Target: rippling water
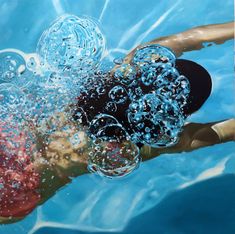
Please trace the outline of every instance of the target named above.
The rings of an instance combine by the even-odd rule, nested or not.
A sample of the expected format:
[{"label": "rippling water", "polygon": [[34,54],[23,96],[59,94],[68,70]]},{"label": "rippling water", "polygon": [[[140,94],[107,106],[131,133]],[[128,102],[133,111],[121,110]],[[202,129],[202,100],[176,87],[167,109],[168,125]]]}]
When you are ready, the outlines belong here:
[{"label": "rippling water", "polygon": [[[235,144],[231,142],[186,153],[166,155],[141,164],[140,168],[131,175],[118,181],[112,181],[92,175],[85,175],[76,179],[22,221],[17,223],[0,227],[0,233],[77,233],[76,230],[83,232],[110,231],[117,231],[125,233],[135,233],[142,227],[150,233],[154,230],[160,233],[192,233],[191,228],[199,224],[195,221],[202,217],[212,217],[212,219],[197,226],[203,230],[209,230],[213,233],[226,233],[222,227],[226,227],[229,233],[235,233],[233,223],[235,222],[234,199],[231,195],[226,197],[232,209],[225,209],[228,205],[223,198],[222,194],[234,194],[235,150]],[[31,54],[35,51],[38,38],[57,16],[66,13],[78,15],[87,15],[99,20],[108,43],[106,54],[111,62],[115,57],[122,57],[126,52],[140,43],[154,38],[179,32],[199,25],[228,22],[233,19],[233,4],[231,0],[178,1],[130,0],[108,0],[104,1],[84,0],[75,1],[67,0],[36,1],[16,0],[8,1],[0,0],[0,29],[1,35],[0,42],[0,49],[16,48]],[[204,106],[197,112],[190,117],[189,121],[200,122],[210,122],[234,117],[235,110],[234,105],[233,56],[233,42],[229,41],[224,44],[214,46],[198,51],[186,53],[181,57],[195,61],[204,66],[212,76],[213,86],[212,94]],[[200,194],[207,194],[208,200],[203,199]],[[215,212],[213,205],[218,207]],[[213,220],[220,220],[220,222],[213,222]]]}]

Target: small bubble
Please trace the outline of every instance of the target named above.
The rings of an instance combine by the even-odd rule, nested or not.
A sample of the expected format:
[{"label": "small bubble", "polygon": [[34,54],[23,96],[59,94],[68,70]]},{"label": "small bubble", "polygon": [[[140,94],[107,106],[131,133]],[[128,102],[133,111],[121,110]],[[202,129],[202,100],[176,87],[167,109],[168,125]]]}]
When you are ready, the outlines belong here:
[{"label": "small bubble", "polygon": [[116,86],[112,88],[109,93],[109,96],[113,101],[114,102],[118,104],[124,103],[127,99],[128,98],[127,91],[121,86]]},{"label": "small bubble", "polygon": [[115,103],[113,102],[108,102],[106,105],[105,109],[110,112],[116,112],[117,111],[117,107]]},{"label": "small bubble", "polygon": [[123,62],[123,58],[116,58],[112,61],[117,65],[121,65]]},{"label": "small bubble", "polygon": [[30,57],[27,63],[27,68],[30,70],[35,70],[35,69],[37,65],[37,64],[34,57]]},{"label": "small bubble", "polygon": [[119,79],[119,82],[125,85],[129,85],[135,78],[136,80],[137,73],[136,68],[132,66],[129,64],[123,64],[121,67],[117,68],[114,74],[114,76],[118,81]]}]

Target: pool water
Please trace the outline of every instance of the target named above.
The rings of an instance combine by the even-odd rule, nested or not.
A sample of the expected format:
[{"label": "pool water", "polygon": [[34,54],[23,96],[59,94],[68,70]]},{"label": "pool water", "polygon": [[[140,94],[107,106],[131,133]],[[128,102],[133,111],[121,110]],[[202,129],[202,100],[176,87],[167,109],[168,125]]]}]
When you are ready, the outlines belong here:
[{"label": "pool water", "polygon": [[[36,209],[23,220],[18,223],[0,226],[0,233],[35,233],[39,234],[68,233],[103,233],[107,232],[128,233],[212,233],[235,233],[235,201],[234,197],[235,187],[235,143],[232,142],[204,148],[189,153],[173,154],[166,154],[141,164],[138,170],[126,177],[116,180],[112,180],[91,174],[74,179],[72,183],[60,190],[44,204]],[[43,0],[39,1],[15,0],[8,1],[0,0],[0,36],[0,49],[13,48],[29,53],[35,53],[38,40],[43,31],[59,16],[66,13],[77,15],[87,15],[99,21],[107,42],[107,60],[111,61],[115,58],[122,57],[131,49],[143,42],[189,29],[195,26],[228,22],[233,20],[233,1],[229,0],[198,0],[176,0],[160,1],[148,0],[105,0]],[[202,50],[184,53],[181,58],[192,60],[204,66],[211,75],[213,83],[212,94],[202,108],[191,116],[187,121],[206,123],[225,119],[234,118],[235,109],[234,100],[234,64],[233,41],[231,40],[221,45],[213,45]]]}]

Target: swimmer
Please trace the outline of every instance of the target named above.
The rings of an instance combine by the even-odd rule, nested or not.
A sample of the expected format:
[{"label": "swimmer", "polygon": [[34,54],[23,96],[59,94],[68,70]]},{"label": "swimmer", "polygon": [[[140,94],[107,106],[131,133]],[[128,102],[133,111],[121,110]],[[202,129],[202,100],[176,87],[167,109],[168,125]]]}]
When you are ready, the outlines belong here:
[{"label": "swimmer", "polygon": [[[57,190],[71,181],[71,177],[75,177],[89,172],[87,169],[89,149],[91,141],[85,133],[85,129],[78,127],[77,122],[71,119],[69,113],[57,113],[52,117],[44,122],[41,126],[33,127],[31,126],[29,130],[37,134],[37,141],[36,146],[39,150],[31,153],[33,157],[28,158],[28,153],[25,149],[25,136],[22,132],[18,137],[20,150],[17,150],[13,145],[9,144],[9,151],[13,155],[11,163],[0,161],[0,174],[3,181],[0,181],[0,223],[8,223],[15,222],[23,218],[33,210],[36,206],[41,204],[55,194]],[[154,148],[146,145],[142,145],[140,151],[143,161],[153,158],[165,153],[170,153],[186,151],[190,151],[198,148],[235,140],[235,119],[206,124],[194,123],[185,124],[178,143],[172,146],[164,148]],[[200,27],[175,35],[154,40],[151,44],[159,44],[171,48],[179,57],[184,51],[197,50],[203,47],[201,43],[208,42],[222,43],[225,41],[233,38],[233,23],[226,23],[228,24],[212,25]],[[0,143],[0,150],[4,160],[8,157],[3,150],[6,143],[6,137],[1,128]],[[190,110],[184,109],[189,114],[195,112],[205,101],[210,93],[210,89],[205,91],[205,96],[201,101],[200,106],[193,106]],[[43,129],[51,126],[55,127],[53,133],[48,134],[44,134]],[[125,58],[124,63],[128,63],[134,54],[135,49]],[[182,60],[178,60],[178,69],[182,68],[182,64],[191,62]],[[9,178],[8,177],[8,171],[13,172]],[[209,87],[211,79],[207,79]],[[193,68],[198,65],[193,64]]]}]

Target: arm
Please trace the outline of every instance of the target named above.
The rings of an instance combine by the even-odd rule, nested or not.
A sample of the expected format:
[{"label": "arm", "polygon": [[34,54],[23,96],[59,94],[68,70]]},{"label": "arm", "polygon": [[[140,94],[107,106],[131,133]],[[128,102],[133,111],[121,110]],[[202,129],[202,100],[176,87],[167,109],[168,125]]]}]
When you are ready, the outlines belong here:
[{"label": "arm", "polygon": [[[44,140],[40,134],[38,136],[38,147],[41,151],[41,155],[36,155],[33,165],[40,176],[40,182],[37,190],[40,195],[40,199],[38,203],[35,203],[35,206],[43,203],[56,193],[56,191],[71,181],[71,177],[76,177],[88,173],[87,166],[87,162],[89,147],[89,143],[83,132],[80,132],[80,144],[71,144],[71,139],[77,132],[72,122],[68,122],[66,123],[60,119],[60,125],[71,129],[67,132],[58,129],[55,133],[50,136],[49,144],[45,144]],[[235,118],[221,122],[204,124],[196,123],[190,123],[185,126],[179,140],[178,144],[171,147],[158,149],[147,146],[143,146],[140,151],[143,161],[145,161],[159,156],[165,153],[179,153],[183,151],[190,151],[199,148],[224,142],[233,141],[235,140]],[[23,216],[0,217],[0,223],[10,223],[18,221],[28,214],[29,210]],[[198,143],[194,144],[196,139]],[[60,114],[62,117],[64,114]]]},{"label": "arm", "polygon": [[143,146],[141,149],[141,154],[143,161],[159,156],[162,154],[178,153],[186,151],[186,152],[195,150],[202,147],[211,146],[216,144],[223,143],[231,141],[235,141],[235,119],[231,119],[219,122],[203,124],[197,123],[190,123],[184,126],[184,128],[180,136],[179,141],[176,145],[166,148],[152,148],[148,146]]},{"label": "arm", "polygon": [[159,38],[155,39],[151,41],[138,46],[129,53],[124,59],[124,63],[130,63],[134,54],[136,50],[145,46],[153,44],[159,44],[166,47],[170,48],[175,54],[178,57],[182,55],[185,52],[196,50],[199,50],[206,47],[205,43],[209,43],[208,47],[213,45],[213,43],[218,44],[222,44],[228,40],[234,39],[234,22],[228,22],[230,23],[219,24],[215,24],[203,26],[196,27],[186,31],[180,33]]},{"label": "arm", "polygon": [[[41,180],[40,189],[41,199],[40,204],[50,198],[61,187],[70,182],[72,177],[76,177],[88,173],[87,164],[89,149],[89,141],[84,132],[80,131],[79,134],[80,144],[71,144],[71,139],[77,132],[74,123],[61,121],[62,126],[68,128],[67,133],[64,131],[57,131],[49,137],[50,141],[46,150],[43,154],[43,158],[45,159],[44,163],[39,163],[37,167],[42,175]],[[140,151],[143,161],[151,159],[166,153],[179,153],[185,151],[191,151],[200,148],[230,141],[235,141],[235,119],[231,119],[224,121],[204,124],[198,123],[192,123],[186,124],[176,145],[166,148],[152,148],[148,146],[143,146]]]},{"label": "arm", "polygon": [[[33,164],[37,172],[40,176],[40,182],[37,190],[40,195],[40,200],[37,204],[41,204],[48,199],[60,188],[71,181],[70,177],[75,177],[83,174],[88,173],[87,166],[87,160],[89,148],[89,140],[82,129],[78,129],[75,123],[66,119],[62,112],[57,119],[45,124],[47,126],[42,126],[37,130],[38,142],[37,146],[40,153],[35,156]],[[187,151],[206,146],[228,141],[234,140],[235,126],[235,119],[220,123],[202,124],[191,123],[185,126],[177,145],[169,148],[159,149],[154,149],[144,145],[141,149],[141,154],[144,161],[158,156],[164,153],[169,153]],[[226,23],[228,24],[212,25],[199,27],[174,35],[157,39],[149,43],[157,43],[172,48],[179,57],[183,52],[202,48],[204,42],[211,42],[220,43],[233,38],[233,23]],[[9,217],[0,217],[0,223],[6,223],[15,222],[25,217],[35,206],[27,211],[24,215]],[[56,126],[55,132],[48,134],[42,134],[41,128],[45,128],[50,127],[50,124]],[[136,49],[127,55],[123,63],[128,63],[131,59]],[[74,143],[72,140],[76,134],[80,140]],[[136,48],[141,48],[143,45]],[[196,144],[194,140],[197,140]]]}]

